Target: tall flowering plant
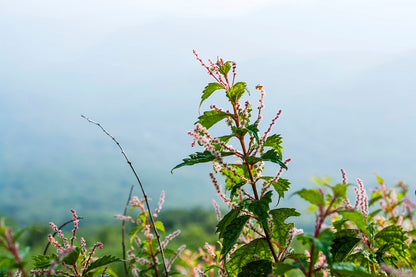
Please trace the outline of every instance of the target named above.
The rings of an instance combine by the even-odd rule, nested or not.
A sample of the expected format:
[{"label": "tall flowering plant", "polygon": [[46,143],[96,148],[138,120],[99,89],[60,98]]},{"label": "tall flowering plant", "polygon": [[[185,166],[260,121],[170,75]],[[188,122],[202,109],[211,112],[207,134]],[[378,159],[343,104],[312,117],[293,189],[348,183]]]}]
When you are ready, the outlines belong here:
[{"label": "tall flowering plant", "polygon": [[[333,186],[322,180],[319,189],[303,189],[295,193],[315,207],[316,213],[316,222],[314,232],[309,234],[295,228],[294,224],[285,222],[289,217],[301,215],[293,208],[278,208],[279,200],[284,197],[290,186],[290,181],[281,177],[290,159],[283,159],[281,135],[272,133],[272,128],[281,114],[280,109],[265,131],[261,132],[258,127],[262,119],[263,101],[265,94],[262,84],[255,87],[259,92],[258,104],[255,113],[249,99],[243,100],[248,93],[247,83],[236,81],[236,63],[219,59],[215,63],[209,59],[207,65],[194,50],[194,55],[214,80],[206,86],[202,93],[200,107],[215,92],[223,92],[229,107],[220,107],[213,105],[199,117],[194,129],[188,132],[193,139],[192,146],[200,145],[204,150],[190,155],[172,169],[203,163],[212,162],[213,170],[209,176],[220,198],[230,207],[230,211],[220,219],[216,229],[219,234],[221,251],[213,251],[211,247],[206,248],[212,260],[204,271],[200,266],[194,269],[201,276],[207,276],[216,268],[218,276],[285,276],[290,271],[296,271],[306,276],[370,276],[392,274],[402,267],[403,271],[414,272],[415,254],[414,235],[414,223],[409,224],[413,229],[405,229],[397,223],[404,219],[413,222],[414,204],[402,195],[401,202],[390,203],[393,194],[382,188],[383,193],[374,193],[369,201],[362,181],[357,178],[356,197],[355,203],[351,204],[347,197],[348,182],[345,173],[342,169],[343,182]],[[222,122],[228,127],[229,132],[219,135],[214,135],[211,128]],[[385,199],[381,209],[371,213],[368,207],[375,203],[373,199]],[[395,216],[399,203],[405,203],[408,215]],[[263,175],[265,167],[274,166],[275,175],[271,176]],[[302,251],[291,246],[296,237],[304,246]],[[390,220],[375,215],[381,211],[389,215]],[[376,222],[383,219],[386,225],[382,226]],[[221,182],[225,182],[225,189],[222,189]]]},{"label": "tall flowering plant", "polygon": [[[224,93],[229,105],[226,109],[211,104],[210,109],[199,116],[194,129],[189,132],[193,139],[192,147],[198,143],[204,150],[191,155],[174,168],[208,162],[212,162],[214,171],[209,174],[219,196],[232,210],[218,222],[217,229],[222,246],[219,256],[219,274],[232,276],[244,273],[248,276],[261,276],[272,272],[272,266],[283,261],[287,251],[286,243],[295,232],[293,224],[283,223],[288,217],[300,215],[294,209],[276,208],[271,210],[270,205],[273,201],[272,197],[275,193],[280,200],[291,185],[288,180],[280,177],[290,159],[283,160],[282,147],[282,137],[278,134],[271,134],[272,128],[282,112],[278,111],[275,117],[264,132],[260,132],[259,125],[262,119],[263,100],[265,94],[263,86],[257,84],[256,88],[259,92],[257,111],[253,111],[252,105],[249,99],[243,100],[248,91],[246,82],[236,82],[236,62],[218,59],[216,63],[210,60],[207,66],[194,50],[196,58],[215,81],[207,85],[203,91],[200,106],[215,92],[220,91]],[[229,133],[218,136],[212,135],[209,129],[220,122],[224,122],[229,128]],[[267,162],[277,166],[275,176],[266,176],[262,173]],[[219,180],[215,175],[221,175],[225,183],[224,191]],[[230,143],[237,143],[236,148]]]}]

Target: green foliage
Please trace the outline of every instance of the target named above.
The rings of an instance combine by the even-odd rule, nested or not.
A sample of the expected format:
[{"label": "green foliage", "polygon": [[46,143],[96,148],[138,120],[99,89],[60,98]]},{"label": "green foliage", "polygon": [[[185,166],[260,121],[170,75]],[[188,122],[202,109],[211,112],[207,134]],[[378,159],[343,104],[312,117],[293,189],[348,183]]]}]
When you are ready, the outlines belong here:
[{"label": "green foliage", "polygon": [[279,209],[274,209],[269,212],[272,217],[273,229],[272,236],[280,245],[284,245],[286,242],[289,236],[289,231],[294,228],[294,224],[292,223],[285,223],[285,222],[289,217],[296,216],[300,216],[300,215],[299,211],[298,213],[295,208],[277,208]]},{"label": "green foliage", "polygon": [[256,261],[256,257],[267,260],[271,259],[271,252],[267,242],[265,239],[256,239],[252,241],[236,250],[231,256],[231,258],[227,264],[226,268],[230,276],[233,276],[239,274],[241,269],[246,265],[251,262]]},{"label": "green foliage", "polygon": [[202,98],[201,96],[200,108],[203,102],[212,95],[215,91],[220,89],[224,89],[224,86],[218,83],[209,83],[205,88],[203,91]]},{"label": "green foliage", "polygon": [[198,121],[195,123],[199,123],[203,126],[208,129],[220,121],[230,116],[228,113],[221,111],[214,110],[210,111],[207,111],[203,113],[204,114],[198,117]]},{"label": "green foliage", "polygon": [[[34,255],[32,259],[33,274],[40,276],[117,276],[116,270],[108,267],[123,261],[126,269],[119,275],[150,276],[190,276],[198,272],[202,276],[234,276],[238,277],[259,276],[291,276],[296,273],[306,276],[376,276],[399,275],[415,273],[416,254],[415,205],[408,197],[408,186],[401,183],[394,189],[389,189],[380,176],[376,175],[379,185],[369,199],[360,179],[356,191],[355,206],[350,205],[347,195],[349,185],[343,172],[343,183],[330,185],[330,178],[314,178],[320,188],[303,188],[294,193],[309,203],[314,210],[316,220],[313,233],[306,233],[296,228],[294,223],[286,222],[291,217],[300,215],[295,208],[278,207],[281,199],[290,188],[290,181],[280,177],[289,160],[283,161],[281,134],[270,134],[275,118],[264,133],[260,130],[264,91],[261,85],[255,87],[261,92],[257,118],[253,118],[250,100],[245,93],[248,89],[245,82],[235,82],[235,63],[220,59],[209,67],[202,63],[216,82],[210,83],[203,89],[199,108],[216,90],[224,90],[228,108],[221,109],[214,106],[199,116],[194,130],[189,132],[204,150],[190,155],[171,170],[200,163],[213,162],[213,172],[210,176],[220,197],[230,209],[220,220],[216,225],[216,218],[197,210],[186,212],[174,212],[158,218],[164,193],[154,214],[144,207],[145,199],[132,198],[128,215],[116,216],[134,224],[128,226],[129,246],[125,258],[106,253],[96,257],[95,249],[103,246],[98,242],[88,251],[83,240],[77,246],[74,242],[78,219],[74,211],[74,228],[68,241],[59,229],[60,244],[50,235],[49,240],[58,250],[58,254]],[[22,231],[14,232],[1,221],[0,228],[0,276],[20,274],[27,277],[27,248],[19,248]],[[185,246],[171,240],[179,235],[179,227],[187,237],[183,240],[194,241],[190,249],[184,250]],[[215,135],[207,130],[223,120],[229,129],[223,134]],[[274,168],[276,176],[263,176],[265,166]],[[239,145],[235,148],[229,144],[231,138]],[[220,181],[225,181],[225,192],[221,191]],[[206,241],[204,249],[200,248],[202,241]],[[101,235],[111,236],[107,230]],[[279,199],[272,197],[275,190]],[[222,175],[220,180],[215,179],[217,175]],[[228,76],[231,70],[234,75]]]},{"label": "green foliage", "polygon": [[250,216],[246,215],[244,216],[238,216],[232,219],[230,223],[229,224],[225,226],[225,230],[222,232],[220,232],[219,237],[223,239],[223,247],[221,253],[224,259],[225,256],[231,249],[236,242],[242,231]]}]

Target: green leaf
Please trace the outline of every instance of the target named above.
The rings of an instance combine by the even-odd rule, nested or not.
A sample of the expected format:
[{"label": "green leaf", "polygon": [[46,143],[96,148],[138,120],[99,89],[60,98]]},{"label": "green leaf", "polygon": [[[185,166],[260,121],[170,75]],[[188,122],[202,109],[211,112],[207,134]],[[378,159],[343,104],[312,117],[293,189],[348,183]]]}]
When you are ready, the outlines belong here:
[{"label": "green leaf", "polygon": [[370,236],[369,232],[367,228],[366,220],[366,216],[365,216],[360,212],[359,211],[345,210],[346,211],[341,211],[337,212],[344,217],[342,218],[350,221],[353,223],[363,232],[369,237]]},{"label": "green leaf", "polygon": [[272,255],[268,244],[266,240],[261,238],[257,238],[259,239],[255,239],[249,243],[244,245],[236,250],[231,256],[230,260],[226,264],[226,268],[229,272],[228,276],[233,276],[237,275],[244,266],[253,261],[257,261],[256,257],[263,259],[270,259]]},{"label": "green leaf", "polygon": [[228,61],[226,62],[219,68],[219,72],[223,75],[225,75],[223,76],[227,75],[230,70],[232,66],[231,67],[231,62]]},{"label": "green leaf", "polygon": [[234,137],[234,135],[227,135],[223,136],[216,138],[223,142],[226,143],[228,143],[230,139]]},{"label": "green leaf", "polygon": [[223,255],[222,259],[223,259],[227,256],[226,255],[232,248],[236,242],[243,228],[247,222],[250,217],[249,215],[244,215],[246,216],[240,216],[233,219],[222,234],[223,240],[223,247],[221,251],[222,256]]},{"label": "green leaf", "polygon": [[225,215],[217,225],[216,228],[216,233],[220,232],[219,233],[219,237],[220,239],[223,238],[223,234],[225,233],[226,228],[234,219],[240,215],[240,211],[236,209],[232,209],[230,212]]},{"label": "green leaf", "polygon": [[258,144],[259,142],[259,138],[258,134],[259,130],[258,128],[258,124],[257,122],[255,123],[250,125],[245,128],[255,137],[255,138],[257,142]]},{"label": "green leaf", "polygon": [[276,150],[280,157],[282,157],[282,151],[283,147],[281,146],[282,140],[282,139],[281,135],[277,134],[273,134],[272,136],[267,137],[263,144],[263,147],[271,147],[275,150]]},{"label": "green leaf", "polygon": [[268,213],[269,209],[269,205],[272,201],[272,193],[273,192],[269,191],[259,200],[253,200],[248,206],[248,210],[252,212],[258,217],[264,228],[268,231],[270,231],[269,228],[268,223],[269,215]]},{"label": "green leaf", "polygon": [[359,238],[351,236],[344,236],[338,237],[339,233],[340,232],[336,232],[336,237],[333,241],[333,243],[331,249],[332,256],[334,261],[337,262],[342,262],[354,248],[357,244],[357,243],[361,241]]},{"label": "green leaf", "polygon": [[316,238],[311,234],[306,233],[299,235],[300,237],[309,239],[315,246],[317,248],[321,250],[324,255],[325,255],[327,260],[330,265],[332,264],[332,258],[330,254],[330,250],[333,238],[334,238],[334,234],[328,230],[327,232],[322,232],[320,233],[318,238]]},{"label": "green leaf", "polygon": [[287,169],[287,166],[281,161],[281,157],[277,151],[273,149],[271,149],[269,150],[261,156],[261,160],[266,161],[268,161],[279,164],[282,167],[286,169]]},{"label": "green leaf", "polygon": [[290,229],[294,228],[294,224],[292,223],[285,223],[285,220],[290,217],[294,216],[298,216],[302,215],[298,212],[297,212],[295,208],[281,208],[277,209],[274,209],[269,212],[272,217],[273,227],[272,237],[281,245],[285,245],[287,243],[288,235]]},{"label": "green leaf", "polygon": [[106,255],[91,263],[86,270],[86,272],[87,272],[99,267],[104,266],[111,263],[116,262],[122,261],[121,260],[121,259],[114,256],[108,255]]},{"label": "green leaf", "polygon": [[155,221],[154,223],[156,228],[164,233],[165,233],[165,228],[163,222],[159,221]]},{"label": "green leaf", "polygon": [[57,256],[56,254],[53,254],[49,255],[38,255],[32,256],[32,263],[35,269],[42,269],[46,268],[50,266],[51,261],[57,258]]},{"label": "green leaf", "polygon": [[324,203],[324,198],[322,194],[316,189],[303,189],[294,193],[297,194],[305,200],[314,205],[323,205]]},{"label": "green leaf", "polygon": [[376,234],[374,237],[375,240],[378,245],[381,246],[380,249],[383,248],[387,251],[394,256],[408,256],[405,251],[408,247],[406,242],[409,238],[405,235],[406,233],[402,228],[402,226],[391,225],[386,227]]},{"label": "green leaf", "polygon": [[333,192],[335,197],[345,199],[347,198],[347,192],[348,184],[338,184],[334,187],[332,187]]},{"label": "green leaf", "polygon": [[222,84],[218,83],[209,83],[205,88],[202,93],[201,101],[199,106],[199,110],[200,110],[202,103],[214,93],[212,92],[216,92],[215,91],[220,89],[224,89],[224,87]]},{"label": "green leaf", "polygon": [[18,265],[14,257],[13,256],[5,255],[0,255],[0,276],[8,276],[6,275],[2,275],[2,271],[5,270],[7,270],[13,268],[17,268],[18,266]]},{"label": "green leaf", "polygon": [[134,227],[131,231],[130,229],[129,235],[130,239],[130,244],[133,244],[134,239],[137,233],[138,232],[145,227],[142,226],[138,226]]},{"label": "green leaf", "polygon": [[379,177],[381,176],[376,175],[376,176],[378,183],[382,185],[383,183],[384,185],[384,181],[383,178]]},{"label": "green leaf", "polygon": [[259,277],[267,277],[271,272],[272,274],[272,261],[268,260],[258,260],[249,263],[242,267],[241,271],[238,275],[238,277],[250,277],[254,276]]},{"label": "green leaf", "polygon": [[332,272],[337,273],[337,275],[341,276],[360,277],[365,277],[380,276],[367,273],[364,267],[358,266],[353,263],[339,262],[338,263],[334,263],[332,266]]},{"label": "green leaf", "polygon": [[247,129],[239,127],[232,126],[231,129],[234,135],[238,137],[244,137],[244,136],[248,131]]},{"label": "green leaf", "polygon": [[291,264],[285,263],[279,263],[281,262],[274,264],[274,268],[273,273],[278,275],[279,276],[285,276],[287,275],[283,275],[287,272],[294,269],[298,269],[298,267]]},{"label": "green leaf", "polygon": [[279,195],[279,199],[284,197],[284,192],[288,191],[290,187],[290,183],[291,184],[288,179],[280,178],[278,180],[273,182],[272,185],[276,191]]},{"label": "green leaf", "polygon": [[230,117],[230,114],[227,113],[222,111],[212,110],[210,111],[206,111],[200,116],[197,118],[199,119],[195,124],[199,123],[207,129],[208,129],[217,123],[225,118]]},{"label": "green leaf", "polygon": [[67,254],[63,260],[67,265],[72,265],[76,264],[77,261],[81,252],[81,248],[79,247],[75,247],[71,252]]},{"label": "green leaf", "polygon": [[246,83],[244,82],[239,82],[234,85],[234,86],[227,90],[226,94],[228,99],[233,103],[237,102],[241,97],[244,93],[246,89]]},{"label": "green leaf", "polygon": [[[182,163],[175,166],[171,171],[172,174],[175,169],[185,166],[189,166],[194,165],[199,163],[203,163],[213,161],[216,157],[209,151],[207,150],[203,152],[197,152],[193,154],[189,155],[189,158],[185,158]],[[230,156],[234,154],[231,152],[220,152],[222,157]]]}]

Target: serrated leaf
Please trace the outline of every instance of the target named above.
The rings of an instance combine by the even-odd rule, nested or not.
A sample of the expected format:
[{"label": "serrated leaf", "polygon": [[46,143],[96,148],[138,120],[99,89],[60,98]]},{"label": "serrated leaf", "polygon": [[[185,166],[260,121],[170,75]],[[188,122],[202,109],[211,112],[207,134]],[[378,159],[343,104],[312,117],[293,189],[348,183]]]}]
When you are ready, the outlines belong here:
[{"label": "serrated leaf", "polygon": [[205,111],[202,115],[198,117],[198,121],[194,123],[196,124],[199,123],[207,129],[208,129],[220,121],[228,117],[230,117],[230,114],[227,113],[222,111],[212,110],[210,111]]},{"label": "serrated leaf", "polygon": [[287,169],[287,166],[281,161],[281,157],[277,151],[273,149],[271,149],[269,150],[261,156],[261,160],[266,161],[268,161],[279,164],[282,167],[286,169]]},{"label": "serrated leaf", "polygon": [[268,260],[258,260],[249,263],[242,267],[241,271],[238,275],[238,277],[250,277],[254,276],[259,277],[267,277],[271,272],[272,274],[272,261]]},{"label": "serrated leaf", "polygon": [[324,203],[324,198],[322,194],[316,189],[303,189],[294,193],[298,195],[301,197],[305,200],[314,205],[323,205]]},{"label": "serrated leaf", "polygon": [[[374,237],[375,240],[378,245],[382,247],[379,249],[382,255],[384,251],[388,251],[394,256],[400,255],[401,256],[407,256],[406,252],[405,252],[408,247],[406,242],[409,238],[405,235],[406,233],[402,228],[402,226],[391,225],[386,227],[377,233]],[[380,249],[384,248],[384,250]]]},{"label": "serrated leaf", "polygon": [[263,144],[263,147],[271,147],[275,150],[276,150],[280,157],[282,156],[282,151],[283,147],[281,146],[282,140],[282,139],[281,135],[277,134],[270,135],[272,136],[267,137]]},{"label": "serrated leaf", "polygon": [[246,89],[246,83],[244,82],[239,82],[234,85],[234,86],[227,90],[226,94],[228,99],[233,103],[237,102],[241,97],[244,93]]},{"label": "serrated leaf", "polygon": [[224,87],[222,84],[218,83],[209,83],[205,88],[202,93],[201,101],[199,106],[199,110],[200,109],[203,102],[212,95],[215,91],[220,89],[224,89]]},{"label": "serrated leaf", "polygon": [[227,135],[223,136],[216,138],[223,142],[226,143],[228,143],[230,139],[234,137],[234,135]]},{"label": "serrated leaf", "polygon": [[88,272],[96,268],[107,265],[114,262],[118,262],[122,260],[121,259],[111,255],[105,255],[93,262],[89,265],[85,272]]},{"label": "serrated leaf", "polygon": [[370,235],[368,229],[367,230],[366,217],[361,212],[349,210],[344,210],[346,211],[341,211],[337,212],[344,217],[342,218],[348,220],[355,224],[358,228],[368,236]]},{"label": "serrated leaf", "polygon": [[241,268],[250,262],[255,261],[257,257],[261,259],[270,259],[272,255],[268,244],[266,240],[261,238],[259,238],[254,240],[249,243],[244,245],[236,250],[231,256],[230,260],[226,263],[226,267],[230,276],[234,276],[238,274]]},{"label": "serrated leaf", "polygon": [[338,262],[342,262],[354,248],[357,244],[357,243],[361,241],[359,238],[351,236],[346,236],[338,237],[338,233],[337,232],[337,236],[333,241],[333,245],[332,243],[331,251],[333,259],[333,261]]},{"label": "serrated leaf", "polygon": [[277,240],[280,245],[285,245],[287,241],[288,237],[289,230],[293,228],[295,224],[291,223],[285,223],[286,219],[293,216],[300,216],[300,215],[299,211],[298,213],[295,208],[280,208],[278,209],[274,209],[269,212],[272,217],[273,226],[273,230],[272,234],[273,238]]},{"label": "serrated leaf", "polygon": [[224,259],[225,258],[227,253],[231,250],[240,235],[243,228],[247,222],[250,217],[249,215],[244,215],[246,216],[241,216],[234,218],[226,228],[222,235],[223,239],[223,243],[222,241],[223,247],[220,253],[223,255],[222,259]]},{"label": "serrated leaf", "polygon": [[79,247],[75,247],[73,250],[64,257],[63,262],[64,262],[68,265],[74,265],[77,261],[81,252],[81,248]]},{"label": "serrated leaf", "polygon": [[234,135],[238,137],[244,137],[244,136],[248,131],[247,129],[239,127],[232,126],[231,129]]},{"label": "serrated leaf", "polygon": [[56,254],[53,254],[49,255],[38,255],[32,256],[32,263],[35,269],[42,269],[46,268],[50,266],[52,260],[56,259],[57,255]]},{"label": "serrated leaf", "polygon": [[228,61],[226,62],[219,68],[219,72],[223,75],[225,75],[223,76],[227,75],[230,70],[232,66],[231,67],[231,62]]},{"label": "serrated leaf", "polygon": [[259,130],[258,128],[258,124],[257,122],[255,123],[250,125],[245,128],[253,135],[257,142],[258,144],[259,142],[259,138],[258,134]]},{"label": "serrated leaf", "polygon": [[[189,166],[194,165],[199,163],[203,163],[213,161],[216,157],[209,151],[207,150],[203,152],[197,152],[193,154],[189,155],[189,158],[185,158],[182,163],[175,166],[171,171],[172,174],[175,169],[185,166]],[[222,157],[230,156],[234,154],[231,152],[220,152]]]},{"label": "serrated leaf", "polygon": [[270,231],[269,228],[268,223],[269,215],[268,213],[269,209],[269,205],[272,201],[272,193],[273,192],[269,191],[259,200],[253,200],[248,206],[248,210],[252,212],[258,217],[264,228],[268,231]]},{"label": "serrated leaf", "polygon": [[239,216],[240,212],[240,211],[236,209],[232,209],[230,212],[225,215],[217,225],[216,228],[216,233],[219,233],[219,237],[220,239],[223,238],[223,233],[225,233],[226,228],[232,221],[234,219]]},{"label": "serrated leaf", "polygon": [[288,179],[280,178],[278,180],[273,182],[272,185],[278,194],[279,195],[279,199],[284,197],[284,192],[288,191],[290,187],[290,182]]}]

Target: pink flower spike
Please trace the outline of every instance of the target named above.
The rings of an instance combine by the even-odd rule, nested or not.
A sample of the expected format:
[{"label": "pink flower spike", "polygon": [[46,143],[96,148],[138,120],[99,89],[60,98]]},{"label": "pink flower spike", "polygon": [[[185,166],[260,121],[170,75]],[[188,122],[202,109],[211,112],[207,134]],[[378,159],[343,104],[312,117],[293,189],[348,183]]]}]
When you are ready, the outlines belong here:
[{"label": "pink flower spike", "polygon": [[170,241],[174,238],[179,235],[181,231],[180,230],[176,230],[175,232],[167,236],[163,242],[161,244],[162,249],[166,247],[169,241]]},{"label": "pink flower spike", "polygon": [[342,175],[343,183],[343,184],[347,184],[347,179],[346,174],[344,170],[344,169],[341,168],[340,170]]},{"label": "pink flower spike", "polygon": [[156,219],[161,209],[164,202],[165,192],[163,191],[162,190],[158,206],[153,216],[154,219]]},{"label": "pink flower spike", "polygon": [[214,199],[212,199],[212,202],[215,208],[217,216],[217,220],[220,221],[221,219],[221,213],[218,205]]},{"label": "pink flower spike", "polygon": [[76,236],[76,232],[78,228],[78,223],[79,221],[76,213],[74,209],[69,210],[71,211],[73,215],[73,219],[74,227],[72,232],[72,236],[70,242],[71,240],[71,248],[73,245],[73,243]]}]

